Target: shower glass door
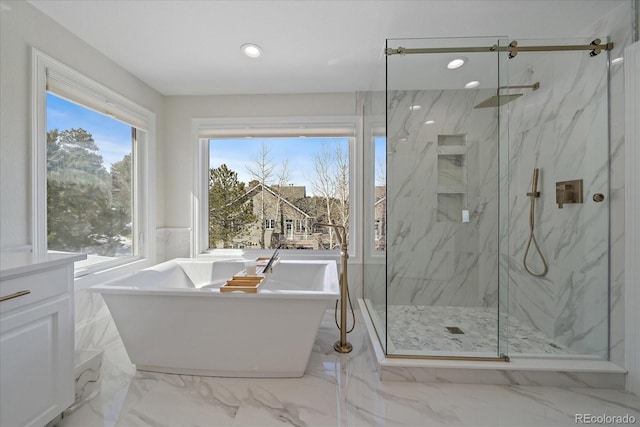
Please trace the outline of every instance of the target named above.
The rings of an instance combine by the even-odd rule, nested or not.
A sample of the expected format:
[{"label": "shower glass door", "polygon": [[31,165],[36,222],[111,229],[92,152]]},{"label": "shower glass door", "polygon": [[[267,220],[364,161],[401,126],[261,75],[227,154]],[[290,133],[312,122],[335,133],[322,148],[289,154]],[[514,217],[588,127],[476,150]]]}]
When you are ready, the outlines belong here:
[{"label": "shower glass door", "polygon": [[452,52],[456,47],[475,47],[506,46],[509,42],[495,37],[458,39],[393,39],[387,41],[387,48],[440,48],[442,53],[386,55],[386,305],[378,317],[384,322],[384,338],[387,356],[498,358],[507,352],[508,300],[507,287],[508,263],[499,263],[499,259],[507,260],[508,238],[506,227],[508,223],[507,186],[499,184],[508,178],[509,145],[500,142],[508,139],[508,107],[499,107],[495,98],[499,87],[508,84],[507,52]]},{"label": "shower glass door", "polygon": [[[504,234],[508,236],[508,254],[504,260],[509,271],[509,356],[539,356],[565,358],[608,358],[609,304],[609,162],[608,51],[593,56],[583,51],[522,52],[508,61],[510,85],[537,85],[536,89],[514,89],[511,93],[523,94],[509,104],[508,147],[504,147],[508,157],[507,185],[509,218]],[[589,45],[593,39],[539,40],[517,40],[519,46]],[[538,169],[538,194],[533,203],[527,193],[532,191],[534,169]],[[532,229],[540,250],[532,243],[526,248],[532,237]]]}]

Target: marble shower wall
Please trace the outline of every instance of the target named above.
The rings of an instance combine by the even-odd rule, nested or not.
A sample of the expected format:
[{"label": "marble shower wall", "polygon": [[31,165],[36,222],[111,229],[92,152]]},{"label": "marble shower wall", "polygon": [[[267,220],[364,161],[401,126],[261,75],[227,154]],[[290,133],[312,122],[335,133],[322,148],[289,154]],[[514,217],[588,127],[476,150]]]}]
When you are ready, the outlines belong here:
[{"label": "marble shower wall", "polygon": [[[609,283],[611,279],[611,296],[616,299],[621,266],[612,261],[609,266],[609,252],[618,239],[615,225],[619,219],[623,181],[616,176],[622,172],[613,158],[621,147],[620,128],[611,123],[611,142],[609,138],[609,83],[614,88],[617,77],[613,72],[609,80],[607,54],[593,57],[584,52],[559,52],[555,53],[528,53],[527,60],[532,64],[516,74],[510,74],[510,84],[529,84],[540,81],[540,90],[525,92],[524,96],[509,104],[509,180],[509,315],[538,329],[557,342],[581,354],[608,357]],[[534,167],[540,168],[539,198],[535,209],[536,236],[549,265],[549,273],[543,278],[533,277],[524,270],[522,261],[529,236],[529,216],[530,202],[525,193],[530,191]],[[584,204],[566,204],[561,210],[556,203],[555,182],[583,178]],[[624,8],[617,8],[593,28],[593,37],[605,37],[624,28]],[[528,255],[534,271],[541,271],[542,265],[533,247]],[[627,36],[612,38],[618,50],[629,41]],[[606,194],[605,202],[596,203],[591,199],[595,193]],[[612,111],[621,100],[613,91],[610,98]],[[589,44],[591,39],[563,40],[563,43]],[[612,328],[612,340],[618,333]],[[536,44],[546,44],[536,39]]]},{"label": "marble shower wall", "polygon": [[[607,194],[608,178],[608,133],[606,55],[591,58],[586,52],[562,52],[558,53],[532,53],[528,59],[533,63],[519,75],[512,77],[512,84],[531,84],[539,80],[540,90],[527,92],[522,98],[510,104],[509,189],[510,315],[527,322],[550,337],[579,352],[607,356],[608,235],[608,203],[595,203],[592,199],[594,193]],[[536,236],[550,269],[544,278],[533,277],[524,270],[522,261],[529,236],[529,220],[530,202],[525,193],[531,189],[533,168],[540,168],[539,190],[542,196],[535,203]],[[556,203],[556,181],[583,179],[584,204],[565,204],[561,210]],[[534,271],[543,271],[538,253],[531,247],[528,260]]]},{"label": "marble shower wall", "polygon": [[[502,277],[509,277],[508,303],[509,314],[579,353],[608,357],[617,365],[624,366],[624,92],[622,66],[609,65],[605,54],[592,58],[583,52],[527,53],[515,59],[527,59],[527,66],[510,67],[509,85],[541,82],[540,91],[523,90],[524,96],[508,104],[509,128],[498,126],[496,109],[472,110],[471,106],[492,94],[479,91],[397,91],[388,93],[388,244],[389,304],[498,306],[498,266]],[[609,57],[617,58],[632,41],[630,4],[622,4],[582,33],[594,35],[587,39],[546,41],[552,44],[588,44],[594,37],[607,37],[616,44]],[[541,168],[539,188],[543,195],[535,204],[536,235],[550,266],[549,274],[540,280],[527,274],[521,265],[529,233],[529,200],[525,193],[530,191],[533,167]],[[558,208],[555,202],[555,182],[583,178],[585,203]],[[467,190],[463,198],[448,194],[460,190],[461,184],[448,189],[438,185],[438,165],[445,166],[463,165]],[[438,156],[462,153],[439,145],[437,135],[467,134],[464,165],[454,158],[438,160]],[[470,212],[470,223],[447,222],[461,205]],[[594,203],[591,198],[598,191],[608,196],[603,203]],[[542,266],[534,253],[530,262],[535,271]],[[522,44],[545,44],[542,40],[518,41]],[[506,144],[498,145],[495,135],[499,132]],[[430,126],[423,124],[427,117],[436,121]],[[408,110],[414,104],[422,105],[422,110]],[[497,194],[509,203],[497,204]],[[444,177],[455,183],[458,174]],[[496,164],[498,157],[509,160]]]},{"label": "marble shower wall", "polygon": [[[387,210],[388,232],[387,250],[388,280],[388,304],[400,304],[497,307],[497,209],[498,171],[497,111],[493,109],[472,109],[477,103],[493,95],[492,90],[426,90],[422,91],[393,91],[388,93],[387,126],[387,183],[388,197]],[[462,222],[463,211],[468,211],[468,222]],[[421,110],[410,110],[410,105],[421,105]],[[433,125],[424,124],[427,119],[435,121]]]}]

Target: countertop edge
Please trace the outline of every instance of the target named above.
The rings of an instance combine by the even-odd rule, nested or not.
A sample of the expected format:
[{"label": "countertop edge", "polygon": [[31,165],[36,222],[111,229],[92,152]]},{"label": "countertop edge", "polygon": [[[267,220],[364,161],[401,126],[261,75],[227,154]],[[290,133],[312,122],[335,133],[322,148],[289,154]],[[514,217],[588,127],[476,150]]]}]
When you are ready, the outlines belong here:
[{"label": "countertop edge", "polygon": [[76,261],[87,259],[87,254],[71,253],[51,253],[38,255],[29,253],[0,252],[0,280],[5,280],[24,275],[61,266],[72,263]]}]

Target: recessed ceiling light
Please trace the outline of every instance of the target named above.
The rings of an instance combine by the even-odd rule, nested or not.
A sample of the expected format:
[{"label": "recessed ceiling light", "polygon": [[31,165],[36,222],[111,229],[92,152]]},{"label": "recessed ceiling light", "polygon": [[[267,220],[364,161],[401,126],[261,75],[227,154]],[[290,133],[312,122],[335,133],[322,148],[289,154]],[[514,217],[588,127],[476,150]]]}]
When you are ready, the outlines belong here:
[{"label": "recessed ceiling light", "polygon": [[246,43],[241,46],[241,51],[247,56],[251,58],[257,58],[261,55],[262,51],[262,49],[258,45],[251,43]]},{"label": "recessed ceiling light", "polygon": [[429,120],[425,122],[426,125],[430,125],[435,123],[435,121],[433,120]]},{"label": "recessed ceiling light", "polygon": [[460,57],[462,58],[458,58],[454,59],[447,64],[447,68],[450,69],[456,69],[461,67],[465,64],[466,60],[466,58]]},{"label": "recessed ceiling light", "polygon": [[421,105],[413,105],[408,108],[413,111],[420,110],[422,108]]},{"label": "recessed ceiling light", "polygon": [[619,57],[612,60],[611,59],[611,63],[612,65],[616,65],[621,63],[625,60],[624,59],[623,57]]},{"label": "recessed ceiling light", "polygon": [[465,88],[470,89],[478,87],[480,84],[480,82],[478,81],[471,81],[464,85]]}]

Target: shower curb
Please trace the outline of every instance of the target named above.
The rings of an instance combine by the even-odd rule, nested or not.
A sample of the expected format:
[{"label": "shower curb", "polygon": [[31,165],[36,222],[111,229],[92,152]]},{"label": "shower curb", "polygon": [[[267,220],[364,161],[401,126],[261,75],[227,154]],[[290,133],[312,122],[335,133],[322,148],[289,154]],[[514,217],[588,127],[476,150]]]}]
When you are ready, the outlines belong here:
[{"label": "shower curb", "polygon": [[402,358],[390,358],[386,356],[379,341],[371,320],[367,314],[368,310],[363,300],[358,299],[376,362],[376,367],[381,381],[397,381],[437,383],[482,384],[530,386],[584,387],[593,388],[624,389],[627,371],[609,361],[544,358],[511,358],[509,362],[495,361],[472,361]]}]

